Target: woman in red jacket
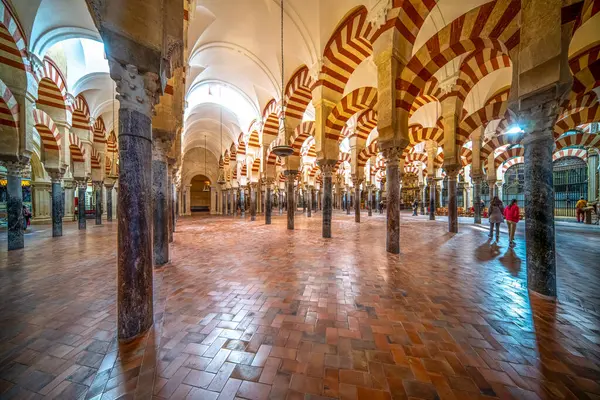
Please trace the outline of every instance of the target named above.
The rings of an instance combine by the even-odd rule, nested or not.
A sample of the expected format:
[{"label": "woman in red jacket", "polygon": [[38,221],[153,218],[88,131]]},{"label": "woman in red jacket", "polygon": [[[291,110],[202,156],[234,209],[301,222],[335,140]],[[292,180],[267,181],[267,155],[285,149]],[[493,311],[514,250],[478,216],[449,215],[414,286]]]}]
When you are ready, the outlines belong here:
[{"label": "woman in red jacket", "polygon": [[504,212],[508,227],[509,235],[509,245],[514,248],[515,245],[514,238],[516,227],[520,217],[520,210],[517,203],[517,199],[513,199],[510,205],[506,207]]}]

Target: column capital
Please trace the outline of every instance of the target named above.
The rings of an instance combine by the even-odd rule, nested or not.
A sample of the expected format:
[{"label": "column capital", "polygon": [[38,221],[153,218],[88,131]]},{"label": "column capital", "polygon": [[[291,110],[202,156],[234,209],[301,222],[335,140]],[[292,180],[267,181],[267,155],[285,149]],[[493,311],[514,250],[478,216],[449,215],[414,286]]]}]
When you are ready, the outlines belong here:
[{"label": "column capital", "polygon": [[47,172],[51,179],[52,184],[53,183],[60,183],[62,180],[64,176],[65,170],[63,169],[47,169]]},{"label": "column capital", "polygon": [[[322,159],[317,161],[317,163],[321,169],[322,172],[324,177],[331,177],[333,174],[337,160],[332,160]],[[338,182],[340,181],[338,178]]]},{"label": "column capital", "polygon": [[449,179],[456,180],[459,172],[461,168],[461,166],[456,164],[451,164],[453,165],[445,165],[444,168]]},{"label": "column capital", "polygon": [[167,156],[171,149],[173,142],[173,134],[167,131],[155,128],[152,128],[152,155],[154,159],[167,162]]},{"label": "column capital", "polygon": [[403,153],[405,147],[397,145],[393,145],[386,147],[381,147],[382,152],[387,166],[388,165],[394,165],[398,166]]},{"label": "column capital", "polygon": [[120,107],[125,109],[134,110],[151,118],[154,110],[154,106],[158,103],[159,97],[160,85],[159,76],[153,72],[140,73],[137,67],[130,64],[124,65],[109,57],[110,76],[116,82],[117,98],[120,103]]},{"label": "column capital", "polygon": [[80,188],[87,188],[88,183],[88,179],[86,178],[84,179],[80,178],[76,178],[75,181],[77,187]]},{"label": "column capital", "polygon": [[29,165],[29,158],[24,158],[19,160],[3,161],[0,162],[7,170],[7,175],[22,177],[26,171]]},{"label": "column capital", "polygon": [[104,182],[101,180],[93,180],[92,183],[95,189],[101,189],[103,185]]}]

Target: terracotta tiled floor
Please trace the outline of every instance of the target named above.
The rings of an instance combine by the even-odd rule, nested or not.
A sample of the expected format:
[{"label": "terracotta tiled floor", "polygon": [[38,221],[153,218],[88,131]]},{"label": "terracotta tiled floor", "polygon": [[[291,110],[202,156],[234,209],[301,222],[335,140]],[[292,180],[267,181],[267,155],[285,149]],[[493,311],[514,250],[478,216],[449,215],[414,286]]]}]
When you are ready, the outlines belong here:
[{"label": "terracotta tiled floor", "polygon": [[515,252],[508,249],[505,236],[498,246],[488,244],[486,228],[462,224],[458,235],[447,234],[445,222],[402,216],[402,255],[388,255],[384,249],[384,216],[364,217],[358,226],[350,215],[334,214],[333,240],[322,240],[320,214],[310,219],[298,215],[295,232],[286,231],[284,217],[275,217],[273,226],[238,218],[193,218],[180,220],[172,249],[173,263],[155,272],[155,327],[146,337],[122,347],[115,341],[115,299],[116,225],[91,226],[83,233],[68,225],[64,238],[52,239],[47,226],[26,237],[27,251],[5,252],[5,238],[0,244],[0,399],[54,398],[75,399],[157,398],[192,399],[319,399],[327,397],[349,399],[439,399],[516,398],[600,399],[600,231],[559,225],[557,237],[560,302],[556,304],[527,296],[522,225]]}]

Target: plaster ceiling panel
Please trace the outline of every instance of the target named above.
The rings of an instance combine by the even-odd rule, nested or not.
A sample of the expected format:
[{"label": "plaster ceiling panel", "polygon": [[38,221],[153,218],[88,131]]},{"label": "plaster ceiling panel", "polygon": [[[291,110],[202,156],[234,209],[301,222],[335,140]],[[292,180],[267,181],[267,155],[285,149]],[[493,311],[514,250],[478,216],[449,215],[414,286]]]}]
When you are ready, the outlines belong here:
[{"label": "plaster ceiling panel", "polygon": [[464,107],[467,111],[469,115],[483,107],[483,106],[488,99],[502,88],[510,85],[512,81],[512,68],[508,67],[497,70],[487,75],[479,81],[477,85],[470,91],[465,100]]},{"label": "plaster ceiling panel", "polygon": [[198,41],[200,37],[208,27],[211,24],[216,20],[216,16],[205,7],[201,6],[197,6],[194,13],[191,17],[190,24],[188,28],[188,40],[189,50],[192,50],[194,46]]},{"label": "plaster ceiling panel", "polygon": [[[34,20],[29,44],[30,48],[39,56],[43,56],[45,51],[50,48],[53,44],[65,39],[77,37],[91,38],[100,40],[100,37],[85,2],[81,0],[42,0]],[[25,0],[25,4],[30,0]]]},{"label": "plaster ceiling panel", "polygon": [[363,61],[356,69],[352,74],[349,79],[347,84],[344,89],[344,96],[356,89],[363,87],[377,87],[377,68],[373,61],[371,56]]},{"label": "plaster ceiling panel", "polygon": [[409,125],[414,124],[419,124],[424,127],[432,127],[436,126],[437,121],[441,113],[441,105],[438,101],[434,102],[428,103],[421,107],[413,114],[409,120]]},{"label": "plaster ceiling panel", "polygon": [[463,0],[459,1],[453,0],[439,0],[426,19],[416,38],[412,52],[413,56],[418,50],[421,47],[440,30],[460,16],[473,9],[491,1],[492,0]]},{"label": "plaster ceiling panel", "polygon": [[[29,44],[32,30],[36,14],[42,0],[25,0],[27,1],[19,0],[12,0],[12,5],[18,19],[21,25],[28,40]],[[11,0],[8,1],[11,3]]]}]

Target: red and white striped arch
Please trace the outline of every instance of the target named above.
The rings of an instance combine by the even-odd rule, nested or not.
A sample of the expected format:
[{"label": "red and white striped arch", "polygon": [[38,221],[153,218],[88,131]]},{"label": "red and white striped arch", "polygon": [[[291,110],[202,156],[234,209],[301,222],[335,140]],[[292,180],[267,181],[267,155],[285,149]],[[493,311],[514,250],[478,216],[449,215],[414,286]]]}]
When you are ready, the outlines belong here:
[{"label": "red and white striped arch", "polygon": [[405,158],[405,162],[408,163],[417,162],[421,162],[427,165],[427,161],[428,157],[426,153],[409,153]]},{"label": "red and white striped arch", "polygon": [[50,159],[54,162],[58,163],[59,162],[62,139],[60,133],[51,117],[43,111],[39,109],[33,109],[33,115],[34,125],[40,136],[44,150],[46,154],[46,160]]},{"label": "red and white striped arch", "polygon": [[591,91],[580,96],[569,99],[567,99],[561,108],[558,119],[559,121],[568,117],[572,113],[581,111],[581,109],[591,107],[598,103],[598,98],[595,92]]},{"label": "red and white striped arch", "polygon": [[582,49],[581,51],[570,57],[569,64],[573,77],[573,84],[572,91],[576,93],[586,93],[600,86],[600,43],[597,43],[596,45]]},{"label": "red and white striped arch", "polygon": [[[106,136],[106,129],[105,124],[102,117],[100,117],[102,116],[98,117],[94,123],[93,129],[94,133],[93,137],[94,143],[103,144],[107,143]],[[74,114],[73,119],[75,119],[75,115]]]},{"label": "red and white striped arch", "polygon": [[463,103],[468,94],[479,81],[489,74],[497,70],[504,68],[511,67],[512,64],[509,56],[495,49],[489,48],[485,48],[471,54],[465,58],[460,67],[459,71],[459,76],[456,83],[458,90],[457,95]]},{"label": "red and white striped arch", "polygon": [[572,147],[576,146],[583,147],[593,147],[600,148],[600,134],[594,134],[579,132],[575,133],[564,136],[555,141],[556,145],[556,150],[561,150],[568,147]]},{"label": "red and white striped arch", "polygon": [[579,111],[570,114],[565,118],[557,122],[554,129],[554,137],[559,138],[563,134],[568,131],[574,129],[579,126],[587,123],[596,122],[600,121],[600,104],[598,102],[593,106],[588,108],[584,108]]},{"label": "red and white striped arch", "polygon": [[474,130],[487,124],[493,120],[502,118],[507,112],[507,108],[508,104],[506,100],[501,102],[497,102],[487,105],[471,114],[462,120],[457,130],[456,141],[457,146],[461,146],[468,141],[471,134]]},{"label": "red and white striped arch", "polygon": [[237,155],[245,156],[246,154],[246,144],[243,137],[243,132],[239,135],[238,139],[238,143],[237,152],[236,150]]},{"label": "red and white striped arch", "polygon": [[367,140],[371,132],[376,128],[377,124],[377,113],[372,108],[361,113],[357,120],[356,127],[353,134],[349,136],[351,137],[355,136],[362,140]]},{"label": "red and white striped arch", "polygon": [[300,151],[305,141],[308,137],[313,136],[314,138],[315,130],[315,125],[314,121],[305,121],[297,126],[294,132],[294,137],[292,143],[292,147],[294,151],[293,154],[295,156],[300,156]]},{"label": "red and white striped arch", "polygon": [[99,152],[92,148],[91,151],[91,168],[94,169],[99,170],[101,167],[101,156]]},{"label": "red and white striped arch", "polygon": [[361,62],[371,55],[373,50],[370,38],[373,32],[372,27],[367,21],[367,9],[363,6],[359,6],[348,15],[338,26],[331,36],[324,49],[323,60],[323,65],[320,72],[320,78],[316,85],[320,84],[336,92],[341,96],[348,81],[351,75]]},{"label": "red and white striped arch", "polygon": [[512,144],[516,144],[514,140],[508,135],[502,135],[496,136],[484,143],[481,149],[481,158],[484,159],[488,157],[495,149],[508,145]]},{"label": "red and white striped arch", "polygon": [[236,160],[237,154],[237,150],[234,142],[231,146],[230,149],[230,153],[231,159],[234,163]]},{"label": "red and white striped arch", "polygon": [[90,116],[89,107],[85,99],[81,93],[75,99],[73,104],[72,127],[84,130],[91,130],[90,123]]},{"label": "red and white striped arch", "polygon": [[0,91],[1,95],[0,100],[0,125],[11,128],[16,129],[19,127],[19,106],[17,102],[10,89],[6,86],[2,80],[0,80]]},{"label": "red and white striped arch", "polygon": [[[262,139],[264,144],[268,145],[276,139],[278,135],[279,131],[279,116],[280,109],[274,98],[264,107],[262,118],[264,123],[262,131]],[[249,141],[248,146],[254,146],[254,144],[251,145]]]},{"label": "red and white striped arch", "polygon": [[285,93],[286,105],[286,117],[293,118],[301,121],[308,105],[312,98],[311,88],[313,84],[309,71],[306,65],[302,65],[292,76],[287,84]]},{"label": "red and white striped arch", "polygon": [[6,5],[4,0],[0,1],[0,63],[26,72],[31,71],[31,67],[28,58],[27,44],[22,30],[17,20],[12,14],[10,8]]},{"label": "red and white striped arch", "polygon": [[524,157],[524,147],[514,147],[512,148],[508,148],[503,151],[494,157],[494,166],[495,170],[503,163],[507,161],[512,158],[519,157]]},{"label": "red and white striped arch", "polygon": [[70,146],[69,146],[71,157],[72,162],[85,162],[85,151],[78,136],[71,132],[69,135],[70,141]]},{"label": "red and white striped arch", "polygon": [[489,105],[492,104],[500,102],[505,102],[508,100],[510,93],[510,84],[509,86],[501,88],[489,97],[486,101],[484,105],[484,107]]},{"label": "red and white striped arch", "polygon": [[341,136],[341,132],[349,118],[356,113],[362,111],[375,108],[377,103],[377,89],[370,87],[362,87],[353,91],[342,98],[331,112],[327,120],[325,132],[328,139],[339,140]]},{"label": "red and white striped arch", "polygon": [[442,146],[444,139],[444,132],[443,128],[437,127],[430,127],[424,128],[418,124],[410,126],[408,133],[410,143],[408,147],[412,147],[417,144],[424,141],[431,140]]},{"label": "red and white striped arch", "polygon": [[379,152],[379,148],[377,140],[375,138],[371,144],[363,149],[359,154],[357,158],[357,166],[360,167],[365,167],[365,166],[367,162],[371,157],[376,156]]},{"label": "red and white striped arch", "polygon": [[247,146],[248,150],[256,150],[260,148],[260,144],[259,135],[258,131],[254,130],[255,131],[252,131],[248,138]]},{"label": "red and white striped arch", "polygon": [[524,163],[524,157],[515,157],[517,158],[513,158],[505,162],[502,167],[502,174],[504,175],[509,168],[515,165]]},{"label": "red and white striped arch", "polygon": [[110,157],[108,156],[106,156],[105,159],[105,175],[110,175],[111,173],[112,162]]},{"label": "red and white striped arch", "polygon": [[520,0],[500,0],[487,3],[464,14],[443,28],[420,48],[407,64],[396,84],[398,93],[396,106],[408,113],[413,101],[428,80],[443,66],[453,59],[463,54],[487,48],[495,49],[506,54],[519,43],[520,21],[519,15],[521,7]]},{"label": "red and white striped arch", "polygon": [[463,167],[468,165],[472,163],[473,156],[472,154],[472,150],[468,148],[463,146],[461,149],[461,159]]},{"label": "red and white striped arch", "polygon": [[555,151],[553,154],[553,161],[555,161],[561,158],[568,157],[577,157],[583,160],[587,160],[588,154],[586,150],[585,149],[569,148],[571,149],[566,149]]},{"label": "red and white striped arch", "polygon": [[37,104],[41,105],[70,111],[70,106],[67,105],[67,90],[65,80],[62,74],[54,62],[50,58],[46,56],[43,62],[43,68],[40,69],[36,77],[38,82],[38,97]]},{"label": "red and white striped arch", "polygon": [[107,139],[107,153],[114,153],[118,152],[118,145],[116,136],[114,132],[115,131],[111,131]]}]

